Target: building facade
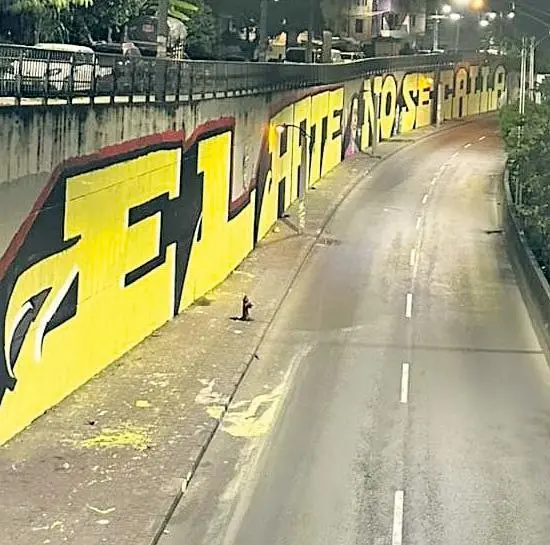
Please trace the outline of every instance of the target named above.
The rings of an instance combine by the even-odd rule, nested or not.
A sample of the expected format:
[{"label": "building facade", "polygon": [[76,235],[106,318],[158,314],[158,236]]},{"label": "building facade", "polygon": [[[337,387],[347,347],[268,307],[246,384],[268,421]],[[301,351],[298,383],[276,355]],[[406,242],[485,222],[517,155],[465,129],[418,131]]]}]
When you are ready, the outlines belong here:
[{"label": "building facade", "polygon": [[426,30],[426,2],[422,0],[343,0],[323,0],[322,7],[327,26],[336,34],[351,37],[361,42],[370,41],[377,38],[393,39],[414,44],[419,36],[423,36]]}]

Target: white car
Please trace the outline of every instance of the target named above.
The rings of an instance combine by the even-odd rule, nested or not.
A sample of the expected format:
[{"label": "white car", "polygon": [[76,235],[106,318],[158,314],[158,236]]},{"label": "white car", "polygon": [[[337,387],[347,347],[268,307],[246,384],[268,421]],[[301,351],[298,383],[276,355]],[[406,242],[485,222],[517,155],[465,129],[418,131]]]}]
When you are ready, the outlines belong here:
[{"label": "white car", "polygon": [[69,44],[47,43],[39,43],[31,48],[25,49],[20,59],[13,60],[4,78],[14,81],[20,80],[22,93],[30,92],[34,93],[53,90],[59,92],[68,91],[71,87],[71,77],[72,79],[72,91],[77,92],[87,92],[91,90],[94,78],[103,77],[112,74],[112,68],[100,66],[95,53],[90,47]]}]

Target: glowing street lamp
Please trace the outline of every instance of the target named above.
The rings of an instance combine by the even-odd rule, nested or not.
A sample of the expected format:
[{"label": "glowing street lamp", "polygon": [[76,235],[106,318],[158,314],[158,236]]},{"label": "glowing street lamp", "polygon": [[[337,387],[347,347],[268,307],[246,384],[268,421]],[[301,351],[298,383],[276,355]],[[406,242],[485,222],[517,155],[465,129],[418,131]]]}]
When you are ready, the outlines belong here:
[{"label": "glowing street lamp", "polygon": [[459,13],[454,12],[449,14],[449,20],[455,24],[454,50],[457,51],[459,50],[460,38],[460,30],[461,25],[460,22],[463,16]]},{"label": "glowing street lamp", "polygon": [[479,21],[479,25],[483,28],[487,28],[490,24],[490,21],[486,19],[482,19]]},{"label": "glowing street lamp", "polygon": [[441,10],[443,14],[447,15],[451,14],[452,10],[452,9],[451,5],[447,4],[446,4],[442,6]]}]

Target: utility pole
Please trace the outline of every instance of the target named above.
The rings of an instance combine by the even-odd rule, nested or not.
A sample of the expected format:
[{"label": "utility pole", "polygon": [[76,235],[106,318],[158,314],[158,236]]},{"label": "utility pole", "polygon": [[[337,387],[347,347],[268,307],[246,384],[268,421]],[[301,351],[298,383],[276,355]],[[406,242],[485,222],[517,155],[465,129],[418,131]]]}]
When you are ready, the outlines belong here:
[{"label": "utility pole", "polygon": [[259,61],[264,62],[267,60],[268,32],[268,0],[260,0],[260,15],[259,36],[259,40],[258,44],[259,48]]},{"label": "utility pole", "polygon": [[439,11],[436,11],[435,14],[431,15],[429,18],[434,21],[433,34],[433,43],[432,47],[433,51],[437,51],[439,48],[439,29],[440,21],[448,18],[448,16],[444,14],[439,13]]},{"label": "utility pole", "polygon": [[437,94],[436,117],[436,125],[437,127],[441,126],[442,120],[442,105],[444,94],[443,84],[439,82],[437,85]]},{"label": "utility pole", "polygon": [[314,32],[315,12],[315,0],[309,0],[308,32],[307,45],[306,47],[307,63],[314,62],[313,55],[313,36]]},{"label": "utility pole", "polygon": [[168,23],[167,21],[168,17],[168,0],[159,0],[157,14],[157,58],[165,58],[167,53],[167,45]]},{"label": "utility pole", "polygon": [[439,16],[437,13],[434,18],[434,22],[433,43],[433,51],[437,51],[439,48]]},{"label": "utility pole", "polygon": [[164,100],[166,87],[166,66],[167,46],[168,24],[168,4],[169,0],[159,0],[157,12],[157,46],[155,66],[155,100],[159,101]]},{"label": "utility pole", "polygon": [[[526,37],[522,37],[522,39],[520,73],[520,85],[519,108],[519,115],[520,119],[517,134],[517,143],[518,149],[521,144],[523,131],[523,126],[525,110],[525,103],[527,71],[527,42]],[[522,191],[521,172],[518,165],[515,173],[515,205],[521,204],[522,198]]]},{"label": "utility pole", "polygon": [[522,37],[521,55],[520,74],[520,82],[519,111],[519,115],[523,116],[525,112],[526,81],[527,77],[526,72],[527,67],[526,66],[527,49],[526,44],[526,38]]},{"label": "utility pole", "polygon": [[374,110],[373,131],[372,152],[373,156],[375,156],[378,143],[379,142],[380,126],[379,119],[380,121],[380,94],[375,92],[374,97]]},{"label": "utility pole", "polygon": [[529,100],[534,102],[535,98],[535,57],[536,39],[533,35],[530,40],[529,49]]}]

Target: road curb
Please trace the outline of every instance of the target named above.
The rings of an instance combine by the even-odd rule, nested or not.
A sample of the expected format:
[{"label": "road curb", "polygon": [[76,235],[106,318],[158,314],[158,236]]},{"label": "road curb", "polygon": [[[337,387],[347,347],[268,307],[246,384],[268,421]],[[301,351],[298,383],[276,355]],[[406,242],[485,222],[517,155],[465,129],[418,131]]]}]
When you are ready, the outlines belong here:
[{"label": "road curb", "polygon": [[288,283],[265,325],[252,353],[235,383],[233,388],[222,408],[221,413],[215,424],[201,446],[196,457],[193,461],[191,469],[183,479],[181,488],[169,507],[151,541],[151,545],[158,545],[175,511],[186,492],[206,452],[218,430],[228,409],[236,395],[255,358],[254,354],[258,352],[274,321],[298,277],[302,271],[310,256],[313,249],[323,235],[327,226],[343,203],[369,173],[375,170],[398,153],[446,132],[456,129],[494,115],[491,113],[461,120],[450,125],[442,125],[431,132],[412,140],[403,142],[398,148],[381,157],[372,157],[378,160],[370,168],[358,174],[353,178],[334,204],[327,209],[327,213],[315,235],[307,237],[309,240],[295,266],[294,270]]}]

